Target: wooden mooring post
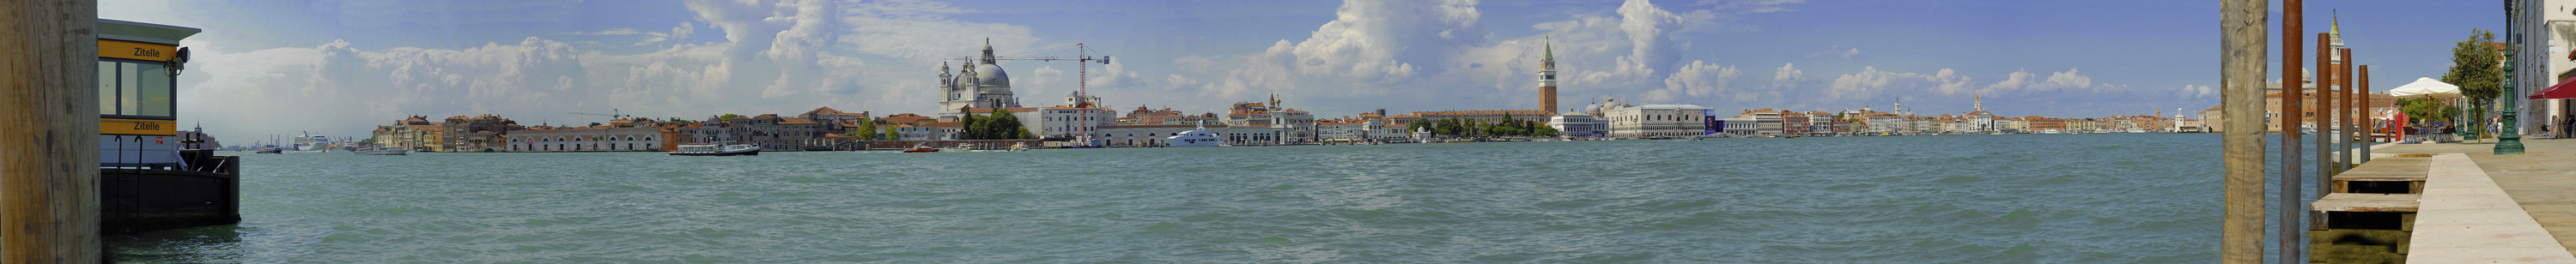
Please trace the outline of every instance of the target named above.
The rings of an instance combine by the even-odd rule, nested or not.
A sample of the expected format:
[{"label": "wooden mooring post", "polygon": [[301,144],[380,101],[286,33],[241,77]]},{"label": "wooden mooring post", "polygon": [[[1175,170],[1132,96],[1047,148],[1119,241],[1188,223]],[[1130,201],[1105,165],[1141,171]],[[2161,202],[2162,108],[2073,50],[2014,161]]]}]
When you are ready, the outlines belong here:
[{"label": "wooden mooring post", "polygon": [[101,261],[101,241],[98,235],[97,169],[98,109],[96,67],[98,54],[95,23],[97,13],[95,1],[50,0],[0,2],[0,263],[96,263]]},{"label": "wooden mooring post", "polygon": [[2276,187],[2280,192],[2277,196],[2279,212],[2275,239],[2280,252],[2277,263],[2298,263],[2306,261],[2299,252],[2305,248],[2303,241],[2302,214],[2306,205],[2301,203],[2301,188],[2303,153],[2300,126],[2305,119],[2302,105],[2305,95],[2301,85],[2303,81],[2301,69],[2305,68],[2303,60],[2303,4],[2302,0],[2283,0],[2284,4],[2280,36],[2283,41],[2281,51],[2281,81],[2282,89],[2279,119],[2281,130],[2281,176]]},{"label": "wooden mooring post", "polygon": [[2223,263],[2256,264],[2261,263],[2265,207],[2264,194],[2266,143],[2264,88],[2265,84],[2268,0],[2228,0],[2222,2],[2222,104],[2224,167],[2224,210],[2221,249]]}]

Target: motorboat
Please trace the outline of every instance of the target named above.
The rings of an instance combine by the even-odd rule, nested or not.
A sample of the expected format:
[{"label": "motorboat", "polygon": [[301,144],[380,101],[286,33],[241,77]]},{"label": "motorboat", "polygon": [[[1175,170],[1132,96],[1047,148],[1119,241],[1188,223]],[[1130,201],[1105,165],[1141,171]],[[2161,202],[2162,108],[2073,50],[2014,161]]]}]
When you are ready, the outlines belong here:
[{"label": "motorboat", "polygon": [[1230,146],[1230,145],[1204,128],[1204,121],[1202,121],[1196,129],[1181,132],[1163,139],[1166,146],[1173,147],[1215,147]]},{"label": "motorboat", "polygon": [[669,155],[689,156],[727,156],[748,155],[757,156],[762,149],[757,146],[745,144],[722,145],[710,144],[689,144],[677,146],[675,150],[669,153]]},{"label": "motorboat", "polygon": [[1008,148],[1007,151],[1019,152],[1020,151],[1027,151],[1030,149],[1026,143],[1017,143]]},{"label": "motorboat", "polygon": [[375,147],[361,148],[350,152],[356,155],[407,155],[408,151],[406,148],[398,147],[382,146],[384,147]]},{"label": "motorboat", "polygon": [[2056,129],[2046,129],[2041,131],[2040,130],[2039,134],[2063,134],[2064,132],[2060,130]]},{"label": "motorboat", "polygon": [[262,148],[255,151],[255,154],[283,154],[283,149],[272,147]]},{"label": "motorboat", "polygon": [[940,151],[936,148],[932,148],[925,144],[921,144],[902,151],[904,153],[931,153]]}]

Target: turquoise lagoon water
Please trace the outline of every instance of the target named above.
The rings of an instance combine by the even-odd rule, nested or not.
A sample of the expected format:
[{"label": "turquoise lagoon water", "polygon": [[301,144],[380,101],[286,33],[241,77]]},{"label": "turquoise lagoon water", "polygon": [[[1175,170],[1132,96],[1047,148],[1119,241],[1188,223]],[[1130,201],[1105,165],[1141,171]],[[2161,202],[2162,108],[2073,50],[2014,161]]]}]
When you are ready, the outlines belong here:
[{"label": "turquoise lagoon water", "polygon": [[909,262],[1032,263],[1085,262],[1325,262],[1332,263],[1443,262],[2064,263],[2167,263],[2216,261],[2220,214],[2219,137],[2214,133],[1773,138],[1198,148],[1150,148],[911,154],[888,152],[788,152],[749,157],[682,157],[651,153],[422,153],[404,157],[327,154],[245,155],[242,224],[109,237],[109,248],[120,261],[355,263],[460,262],[710,262],[714,263]]}]

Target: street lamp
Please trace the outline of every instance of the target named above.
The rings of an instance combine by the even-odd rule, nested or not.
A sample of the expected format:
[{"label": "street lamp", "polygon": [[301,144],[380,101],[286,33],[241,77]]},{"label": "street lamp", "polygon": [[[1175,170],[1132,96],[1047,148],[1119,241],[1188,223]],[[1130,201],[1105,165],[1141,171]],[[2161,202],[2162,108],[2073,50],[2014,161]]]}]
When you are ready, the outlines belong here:
[{"label": "street lamp", "polygon": [[[2500,122],[2502,122],[2498,137],[2499,141],[2494,148],[2494,154],[2500,155],[2524,153],[2524,144],[2520,142],[2516,124],[2518,108],[2515,102],[2517,98],[2507,97],[2504,101]],[[2518,89],[2514,85],[2515,68],[2514,49],[2508,48],[2506,52],[2504,67],[2505,77],[2503,81],[2504,95],[2519,97]],[[2515,15],[2514,0],[2504,0],[2505,6],[2508,12],[2509,31],[2509,36],[2517,39],[2513,43],[2520,44],[2520,27],[2512,27],[2513,17]]]}]

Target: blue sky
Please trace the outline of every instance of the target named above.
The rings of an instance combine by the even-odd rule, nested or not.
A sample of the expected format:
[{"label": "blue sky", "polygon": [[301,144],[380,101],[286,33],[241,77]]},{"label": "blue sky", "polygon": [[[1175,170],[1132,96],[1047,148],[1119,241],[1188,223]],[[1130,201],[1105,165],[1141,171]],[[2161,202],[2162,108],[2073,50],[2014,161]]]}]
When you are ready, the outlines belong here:
[{"label": "blue sky", "polygon": [[[199,54],[181,80],[183,122],[202,121],[219,135],[253,138],[304,131],[355,136],[404,116],[504,115],[528,124],[591,123],[605,118],[565,114],[616,109],[645,116],[701,118],[715,114],[795,114],[818,107],[883,114],[935,112],[937,68],[944,58],[972,55],[988,37],[1002,55],[1081,42],[1116,59],[1114,65],[1091,65],[1091,91],[1116,108],[1150,107],[1203,112],[1276,94],[1290,106],[1333,118],[1384,107],[1391,112],[1538,108],[1534,69],[1542,40],[1551,36],[1564,74],[1560,103],[1571,108],[1605,96],[1638,103],[1689,103],[1720,109],[1785,108],[1797,110],[1888,109],[1897,99],[1919,114],[1968,112],[1972,96],[1983,93],[1988,111],[2011,116],[2093,117],[2208,108],[2217,102],[2218,3],[2195,1],[1815,1],[1797,0],[1463,1],[946,1],[760,0],[738,1],[263,1],[111,0],[101,2],[101,17],[204,28],[185,43]],[[2499,29],[2502,11],[2495,1],[2339,1],[2310,4],[2310,30],[2324,31],[2329,8],[2342,14],[2344,35],[2362,64],[2374,65],[2374,89],[2383,90],[2448,67],[2448,48],[2474,28]],[[1074,62],[1004,62],[1024,103],[1055,105],[1076,86]]]}]

